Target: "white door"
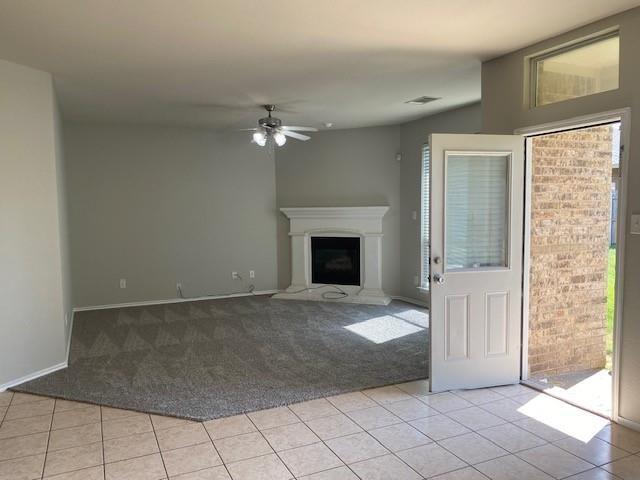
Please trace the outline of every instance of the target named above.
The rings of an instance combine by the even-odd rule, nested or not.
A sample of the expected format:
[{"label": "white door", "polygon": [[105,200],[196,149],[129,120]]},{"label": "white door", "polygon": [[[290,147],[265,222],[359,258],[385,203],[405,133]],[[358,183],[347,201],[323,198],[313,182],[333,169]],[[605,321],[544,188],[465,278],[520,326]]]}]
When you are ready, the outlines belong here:
[{"label": "white door", "polygon": [[432,134],[430,140],[430,200],[431,278],[430,379],[432,391],[484,387],[519,382],[520,371],[524,175],[524,137],[514,135],[482,135]]}]

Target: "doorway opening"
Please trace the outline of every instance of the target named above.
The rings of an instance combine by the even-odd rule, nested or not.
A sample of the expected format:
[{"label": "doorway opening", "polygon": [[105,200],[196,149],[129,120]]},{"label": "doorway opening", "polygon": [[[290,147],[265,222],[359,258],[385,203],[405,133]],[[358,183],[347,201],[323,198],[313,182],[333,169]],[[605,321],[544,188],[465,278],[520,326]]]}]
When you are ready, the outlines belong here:
[{"label": "doorway opening", "polygon": [[525,294],[527,299],[528,323],[524,337],[526,342],[523,377],[528,384],[583,408],[608,417],[613,417],[614,331],[617,295],[618,227],[620,179],[621,122],[619,120],[530,136],[527,147],[529,162],[527,223]]}]

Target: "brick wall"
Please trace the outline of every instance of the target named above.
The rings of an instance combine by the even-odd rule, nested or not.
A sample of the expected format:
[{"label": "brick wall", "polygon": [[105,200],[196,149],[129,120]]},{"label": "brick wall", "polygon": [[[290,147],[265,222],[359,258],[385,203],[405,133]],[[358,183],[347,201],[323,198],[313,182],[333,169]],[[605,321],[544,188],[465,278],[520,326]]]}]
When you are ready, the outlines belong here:
[{"label": "brick wall", "polygon": [[533,172],[532,195],[529,340],[529,368],[531,374],[544,373],[551,375],[605,367],[607,263],[608,257],[610,211],[612,130],[610,126],[602,126],[533,138]]},{"label": "brick wall", "polygon": [[594,77],[574,75],[543,70],[539,72],[538,81],[538,94],[537,105],[543,105],[548,104],[584,96],[597,92],[597,83]]}]

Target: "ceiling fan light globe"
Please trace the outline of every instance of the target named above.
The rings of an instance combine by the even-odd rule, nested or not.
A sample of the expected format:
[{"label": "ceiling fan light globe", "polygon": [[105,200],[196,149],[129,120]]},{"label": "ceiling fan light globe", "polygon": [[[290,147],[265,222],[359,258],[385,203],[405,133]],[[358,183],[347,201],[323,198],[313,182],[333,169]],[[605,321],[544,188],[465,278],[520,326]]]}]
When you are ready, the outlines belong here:
[{"label": "ceiling fan light globe", "polygon": [[275,142],[278,146],[283,146],[286,142],[286,137],[283,133],[279,132],[276,132],[273,137]]},{"label": "ceiling fan light globe", "polygon": [[265,146],[266,144],[267,139],[266,134],[262,131],[256,131],[253,135],[252,137],[254,142],[260,146]]}]

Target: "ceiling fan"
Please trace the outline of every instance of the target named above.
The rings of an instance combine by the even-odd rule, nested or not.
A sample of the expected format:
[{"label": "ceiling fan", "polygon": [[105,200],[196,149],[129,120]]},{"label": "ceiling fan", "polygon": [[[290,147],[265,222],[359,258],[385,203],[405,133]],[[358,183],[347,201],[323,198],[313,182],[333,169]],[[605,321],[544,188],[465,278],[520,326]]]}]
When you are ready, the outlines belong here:
[{"label": "ceiling fan", "polygon": [[260,146],[265,146],[269,139],[273,139],[276,145],[281,146],[285,144],[288,137],[303,141],[310,140],[309,136],[297,133],[301,131],[310,132],[317,132],[317,128],[300,126],[289,126],[283,125],[281,120],[271,115],[275,109],[275,105],[264,105],[265,110],[268,112],[268,116],[258,120],[258,127],[241,130],[246,131],[253,131],[252,141]]}]

